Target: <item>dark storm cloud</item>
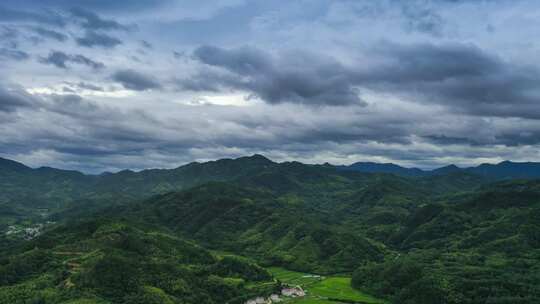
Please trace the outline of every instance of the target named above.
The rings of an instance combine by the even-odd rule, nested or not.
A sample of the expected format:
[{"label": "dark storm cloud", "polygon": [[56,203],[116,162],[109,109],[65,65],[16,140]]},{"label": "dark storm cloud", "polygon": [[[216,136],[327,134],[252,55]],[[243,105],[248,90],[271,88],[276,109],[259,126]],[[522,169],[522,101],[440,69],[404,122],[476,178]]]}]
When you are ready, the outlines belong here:
[{"label": "dark storm cloud", "polygon": [[465,44],[444,44],[440,45],[428,44],[420,44],[404,45],[389,43],[382,43],[374,48],[371,52],[372,54],[383,58],[385,62],[373,69],[374,75],[368,75],[372,73],[366,72],[365,80],[394,83],[421,82],[439,82],[454,78],[469,77],[483,77],[496,72],[500,72],[503,68],[503,64],[499,58],[488,54],[473,45]]},{"label": "dark storm cloud", "polygon": [[[513,118],[500,121],[496,124],[482,124],[480,121],[477,125],[470,128],[470,132],[463,131],[458,133],[453,130],[456,135],[436,134],[426,135],[421,137],[424,139],[439,146],[454,145],[465,145],[475,147],[485,147],[491,145],[503,145],[509,147],[514,147],[528,145],[536,145],[540,143],[540,125],[533,120],[518,120]],[[488,132],[489,136],[482,135],[480,136],[475,135],[474,132],[482,132],[481,127],[491,128],[492,130]]]},{"label": "dark storm cloud", "polygon": [[[201,46],[192,53],[195,59],[206,65],[223,69],[228,72],[228,75],[213,75],[205,73],[194,79],[187,80],[184,84],[180,83],[182,88],[192,90],[209,89],[207,80],[211,80],[216,90],[221,86],[230,87],[247,91],[271,104],[277,104],[287,102],[317,105],[334,105],[363,104],[345,68],[335,60],[306,53],[289,53],[277,58],[257,48],[246,47],[234,49],[226,49],[210,46]],[[211,77],[211,79],[204,79],[204,77]]]},{"label": "dark storm cloud", "polygon": [[200,47],[194,51],[192,58],[213,69],[207,69],[192,77],[178,80],[181,89],[195,91],[216,91],[245,90],[271,104],[287,102],[316,105],[334,105],[363,104],[356,89],[366,88],[383,93],[391,93],[413,102],[443,105],[456,112],[485,116],[540,118],[540,69],[512,64],[471,44],[416,44],[408,45],[381,43],[367,53],[374,59],[370,65],[364,66],[359,64],[346,66],[332,59],[314,56],[307,53],[288,54],[284,53],[274,56],[255,48],[246,47],[233,49],[205,46]]},{"label": "dark storm cloud", "polygon": [[33,98],[27,94],[17,89],[10,90],[0,85],[0,112],[11,112],[15,111],[20,108],[24,108],[32,106],[36,102]]},{"label": "dark storm cloud", "polygon": [[157,80],[152,77],[130,69],[120,70],[116,72],[112,75],[113,80],[118,82],[127,89],[138,91],[143,91],[147,90],[160,88],[161,86]]},{"label": "dark storm cloud", "polygon": [[88,30],[94,31],[97,30],[128,30],[128,27],[117,22],[117,21],[110,19],[105,19],[101,17],[97,14],[91,11],[81,8],[74,8],[69,11],[77,19],[82,27]]},{"label": "dark storm cloud", "polygon": [[466,44],[445,44],[441,45],[421,44],[406,46],[391,44],[386,44],[374,52],[385,57],[386,63],[364,72],[357,74],[357,83],[382,91],[393,92],[414,101],[444,105],[455,110],[476,115],[540,118],[540,71],[536,68],[511,64],[474,46]]},{"label": "dark storm cloud", "polygon": [[40,27],[36,27],[32,29],[32,31],[43,38],[52,39],[62,42],[66,41],[68,38],[68,36],[64,34],[57,31],[52,30]]},{"label": "dark storm cloud", "polygon": [[93,47],[113,48],[118,45],[122,44],[122,41],[116,38],[104,33],[100,33],[93,31],[89,30],[85,32],[84,36],[77,38],[76,41],[79,46],[88,47],[92,48]]},{"label": "dark storm cloud", "polygon": [[478,145],[480,144],[475,141],[465,137],[454,137],[443,135],[425,135],[427,136],[423,136],[423,138],[430,142],[440,145],[460,145],[458,144],[464,145],[462,144],[469,145]]},{"label": "dark storm cloud", "polygon": [[78,54],[67,54],[63,52],[59,51],[53,51],[46,57],[41,57],[39,60],[41,63],[54,65],[59,68],[66,69],[68,68],[70,64],[75,64],[84,65],[89,67],[93,69],[101,69],[105,67],[103,63],[95,61],[85,56]]},{"label": "dark storm cloud", "polygon": [[4,48],[0,48],[0,61],[3,59],[10,59],[19,61],[28,59],[30,57],[29,54],[23,51],[15,49]]}]

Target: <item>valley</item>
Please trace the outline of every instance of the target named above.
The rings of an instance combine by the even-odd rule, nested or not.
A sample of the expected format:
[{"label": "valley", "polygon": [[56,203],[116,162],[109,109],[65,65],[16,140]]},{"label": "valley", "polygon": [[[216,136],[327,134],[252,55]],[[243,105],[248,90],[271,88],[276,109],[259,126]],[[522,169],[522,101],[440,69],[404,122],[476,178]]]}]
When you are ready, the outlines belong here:
[{"label": "valley", "polygon": [[353,303],[380,304],[387,303],[385,301],[375,298],[351,287],[350,281],[350,277],[344,276],[322,276],[288,270],[281,268],[274,267],[269,269],[270,273],[281,282],[291,286],[301,286],[306,292],[306,296],[301,298],[283,301],[286,303],[302,303],[306,304],[315,303],[325,304],[330,303]]}]

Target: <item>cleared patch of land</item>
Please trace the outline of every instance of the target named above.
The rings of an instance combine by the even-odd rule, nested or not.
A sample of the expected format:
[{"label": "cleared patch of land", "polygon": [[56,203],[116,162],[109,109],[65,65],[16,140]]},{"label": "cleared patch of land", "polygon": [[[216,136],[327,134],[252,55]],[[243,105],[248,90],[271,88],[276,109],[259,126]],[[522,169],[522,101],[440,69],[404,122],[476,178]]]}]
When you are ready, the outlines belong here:
[{"label": "cleared patch of land", "polygon": [[384,303],[384,301],[377,299],[351,287],[351,278],[345,277],[329,277],[314,285],[310,289],[311,293],[316,295],[330,299],[335,299],[352,301],[366,303]]},{"label": "cleared patch of land", "polygon": [[274,277],[284,283],[291,285],[299,285],[306,288],[314,284],[319,282],[324,279],[324,277],[316,276],[306,273],[299,272],[288,270],[283,268],[275,267],[268,268]]},{"label": "cleared patch of land", "polygon": [[358,290],[352,288],[350,283],[351,279],[348,277],[338,277],[332,276],[328,277],[320,276],[316,276],[311,274],[287,270],[282,268],[274,267],[268,269],[273,275],[277,279],[284,283],[292,285],[301,285],[307,292],[307,296],[303,298],[293,299],[288,300],[286,303],[304,304],[332,304],[344,302],[353,302],[371,304],[377,304],[388,303],[382,300],[377,299]]},{"label": "cleared patch of land", "polygon": [[331,301],[322,299],[310,298],[309,297],[307,298],[294,300],[291,302],[288,303],[303,304],[337,304],[340,302]]}]

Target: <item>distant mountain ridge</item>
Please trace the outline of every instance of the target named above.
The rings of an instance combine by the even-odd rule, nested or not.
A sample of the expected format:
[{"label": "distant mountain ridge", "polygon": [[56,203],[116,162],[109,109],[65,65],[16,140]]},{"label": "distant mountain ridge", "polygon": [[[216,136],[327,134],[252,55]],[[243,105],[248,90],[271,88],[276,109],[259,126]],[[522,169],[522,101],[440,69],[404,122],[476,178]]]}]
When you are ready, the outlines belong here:
[{"label": "distant mountain ridge", "polygon": [[[392,174],[404,177],[425,177],[437,175],[444,175],[459,172],[473,174],[488,178],[500,180],[503,179],[535,179],[540,178],[540,162],[520,162],[504,161],[497,164],[492,164],[486,163],[473,167],[461,168],[453,164],[431,170],[427,170],[414,167],[410,168],[391,163],[363,162],[357,162],[350,165],[333,165],[325,163],[325,167],[334,167],[340,170],[354,171],[364,173],[383,173]],[[213,168],[218,171],[226,167],[231,172],[246,170],[253,166],[254,167],[279,164],[259,154],[241,157],[233,159],[227,158],[205,162],[193,162],[171,169],[147,169],[140,171],[134,171],[127,169],[114,173],[110,172],[106,172],[96,175],[88,175],[75,170],[67,170],[48,167],[31,168],[19,162],[12,160],[0,157],[0,173],[7,171],[15,172],[32,171],[43,173],[54,174],[68,173],[74,175],[93,177],[118,176],[125,176],[143,174],[153,174],[166,172],[207,170]]]},{"label": "distant mountain ridge", "polygon": [[19,171],[26,170],[30,170],[31,168],[24,165],[24,164],[11,160],[3,158],[0,157],[0,170]]},{"label": "distant mountain ridge", "polygon": [[478,175],[486,178],[498,180],[513,179],[536,179],[540,178],[540,163],[534,162],[518,162],[504,161],[497,164],[484,164],[474,167],[460,168],[453,164],[433,170],[424,170],[417,168],[407,168],[391,163],[358,162],[347,166],[335,166],[341,170],[347,170],[368,173],[387,173],[407,177],[422,177],[438,175],[444,175],[459,172]]},{"label": "distant mountain ridge", "polygon": [[[107,206],[127,204],[156,195],[183,190],[210,182],[231,182],[251,188],[263,188],[279,194],[310,195],[310,202],[324,205],[328,199],[317,192],[324,188],[328,194],[334,190],[337,196],[340,191],[357,191],[367,187],[373,189],[380,187],[392,189],[396,187],[422,193],[443,193],[455,190],[471,190],[485,182],[484,178],[467,174],[443,175],[439,179],[425,180],[420,183],[395,174],[362,173],[351,170],[340,170],[330,165],[310,165],[297,162],[274,162],[264,156],[257,155],[205,162],[195,162],[172,169],[149,169],[136,172],[129,170],[97,175],[86,175],[80,172],[43,167],[34,169],[13,161],[0,159],[0,208],[7,205],[11,209],[16,208],[16,215],[0,215],[0,227],[18,218],[41,217],[44,209],[49,215],[62,213],[60,217],[72,212],[81,213]],[[378,194],[374,192],[375,200],[379,200]]]},{"label": "distant mountain ridge", "polygon": [[[416,178],[423,178],[456,174],[474,175],[488,181],[519,179],[540,179],[540,162],[518,162],[506,161],[496,164],[482,164],[476,167],[460,168],[453,164],[432,170],[425,170],[417,168],[408,168],[392,163],[359,162],[348,165],[332,165],[327,163],[323,165],[306,165],[299,162],[287,162],[281,163],[275,162],[259,154],[234,159],[228,158],[205,162],[194,162],[171,169],[147,169],[140,171],[124,170],[114,173],[107,172],[97,175],[89,175],[73,170],[66,170],[47,167],[32,168],[18,162],[0,157],[0,185],[6,182],[12,184],[14,179],[28,182],[34,180],[38,183],[46,183],[63,180],[71,184],[70,189],[84,189],[91,185],[96,186],[102,190],[114,190],[123,189],[123,191],[146,192],[154,194],[177,190],[197,185],[209,181],[224,181],[236,179],[245,176],[250,176],[268,168],[282,168],[300,166],[331,170],[378,174],[378,173],[391,174],[401,177]],[[149,185],[148,180],[154,181]],[[30,176],[31,180],[25,180]]]}]

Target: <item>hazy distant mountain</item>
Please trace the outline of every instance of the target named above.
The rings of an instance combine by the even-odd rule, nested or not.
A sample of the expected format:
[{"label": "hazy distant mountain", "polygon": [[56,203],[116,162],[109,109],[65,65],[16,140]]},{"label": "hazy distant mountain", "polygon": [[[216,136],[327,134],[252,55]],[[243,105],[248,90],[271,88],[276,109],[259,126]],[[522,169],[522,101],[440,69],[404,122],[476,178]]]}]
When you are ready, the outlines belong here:
[{"label": "hazy distant mountain", "polygon": [[443,175],[458,172],[464,172],[479,175],[485,178],[498,180],[511,179],[535,179],[540,178],[540,163],[530,162],[517,162],[505,161],[498,164],[483,164],[476,167],[460,168],[454,165],[450,165],[432,170],[424,170],[416,168],[406,168],[395,164],[389,163],[358,162],[347,166],[336,166],[342,170],[348,170],[369,173],[389,173],[401,176],[411,177],[415,177],[439,175]]},{"label": "hazy distant mountain", "polygon": [[[256,188],[262,187],[278,193],[294,193],[298,195],[313,194],[309,201],[324,204],[326,197],[313,190],[331,185],[333,191],[353,191],[375,183],[393,189],[400,184],[409,192],[441,194],[456,191],[469,191],[489,181],[512,179],[518,178],[525,179],[540,178],[540,163],[521,163],[505,162],[495,165],[484,164],[477,167],[462,169],[452,165],[430,171],[426,171],[416,168],[405,168],[392,163],[383,164],[363,162],[348,166],[308,165],[297,162],[276,163],[261,155],[254,155],[235,159],[223,159],[201,163],[195,162],[173,169],[150,169],[137,172],[129,170],[98,175],[86,175],[81,172],[44,167],[33,169],[17,162],[0,158],[0,205],[7,205],[18,210],[27,217],[38,216],[46,209],[51,214],[59,212],[81,212],[101,206],[127,203],[147,198],[153,195],[182,190],[209,182],[234,182],[244,186]],[[380,197],[379,191],[375,191],[370,197]],[[0,219],[0,225],[10,222]],[[412,182],[411,178],[422,180]],[[383,173],[387,176],[374,176]],[[13,218],[6,215],[7,219]]]},{"label": "hazy distant mountain", "polygon": [[425,174],[430,175],[441,175],[453,173],[457,172],[462,171],[462,169],[453,164],[451,165],[446,166],[430,171],[424,172]]},{"label": "hazy distant mountain", "polygon": [[515,162],[505,161],[498,164],[483,164],[479,166],[465,169],[469,172],[479,175],[487,177],[492,177],[498,179],[514,179],[518,178],[529,179],[533,179],[540,178],[540,163],[530,162],[525,162],[521,163]]},{"label": "hazy distant mountain", "polygon": [[339,168],[349,170],[368,173],[387,173],[394,174],[402,176],[422,176],[426,174],[426,172],[420,169],[416,168],[407,168],[391,163],[384,163],[362,162],[358,162],[347,166],[339,166]]},{"label": "hazy distant mountain", "polygon": [[[327,199],[314,190],[323,187],[328,191],[341,191],[359,188],[374,182],[390,185],[390,189],[397,185],[402,185],[410,191],[416,187],[405,176],[417,176],[424,171],[401,168],[395,165],[376,165],[366,174],[352,170],[336,170],[334,166],[308,165],[297,162],[288,162],[280,163],[274,162],[260,155],[255,155],[234,159],[223,159],[201,163],[195,162],[173,169],[149,169],[138,172],[126,170],[115,173],[106,173],[98,175],[86,175],[80,172],[44,167],[33,169],[17,162],[1,159],[0,164],[0,205],[7,204],[12,207],[17,207],[26,217],[39,216],[43,210],[48,210],[49,214],[72,212],[85,212],[100,207],[128,203],[147,198],[153,195],[183,190],[209,182],[234,182],[247,187],[256,188],[264,188],[280,193],[294,193],[298,195],[311,194],[310,202],[324,203]],[[483,183],[480,177],[472,182],[459,176],[453,176],[446,179],[421,182],[421,187],[428,187],[427,192],[445,192],[451,189],[469,190]],[[371,172],[395,173],[393,175],[373,177]],[[0,226],[10,221],[0,219]],[[405,170],[411,170],[411,175],[404,174]],[[381,166],[388,166],[387,170],[381,170]]]}]

